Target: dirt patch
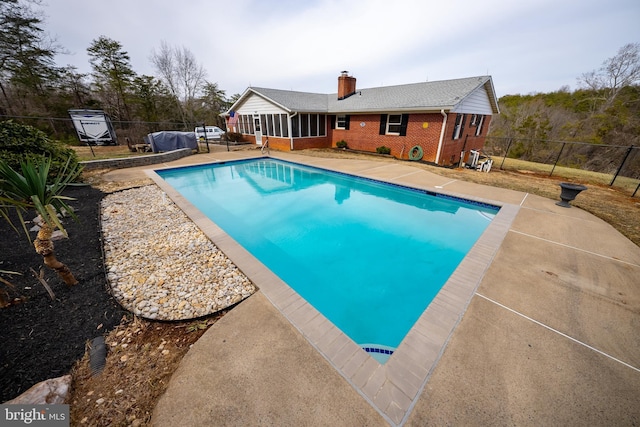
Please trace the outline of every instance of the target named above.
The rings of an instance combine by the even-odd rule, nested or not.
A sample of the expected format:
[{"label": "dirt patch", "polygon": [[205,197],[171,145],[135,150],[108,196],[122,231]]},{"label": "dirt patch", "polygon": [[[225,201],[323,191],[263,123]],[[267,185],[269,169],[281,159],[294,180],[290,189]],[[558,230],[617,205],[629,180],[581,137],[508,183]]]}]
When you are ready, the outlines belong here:
[{"label": "dirt patch", "polygon": [[92,374],[89,364],[89,357],[87,353],[73,370],[72,396],[69,402],[72,425],[108,426],[119,425],[130,425],[137,426],[148,425],[157,400],[165,392],[172,374],[182,358],[207,328],[226,312],[224,311],[209,318],[196,321],[167,323],[145,321],[137,318],[123,323],[110,332],[105,340],[108,350],[108,355],[105,366],[100,373]]}]

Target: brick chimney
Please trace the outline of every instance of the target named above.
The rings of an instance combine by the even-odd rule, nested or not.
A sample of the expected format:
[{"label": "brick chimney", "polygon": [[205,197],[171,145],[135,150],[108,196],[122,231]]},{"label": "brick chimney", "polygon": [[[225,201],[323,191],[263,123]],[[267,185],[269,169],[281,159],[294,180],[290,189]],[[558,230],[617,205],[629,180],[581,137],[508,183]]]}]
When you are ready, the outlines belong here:
[{"label": "brick chimney", "polygon": [[338,100],[344,99],[352,95],[356,92],[356,78],[348,75],[348,71],[342,71],[338,79]]}]

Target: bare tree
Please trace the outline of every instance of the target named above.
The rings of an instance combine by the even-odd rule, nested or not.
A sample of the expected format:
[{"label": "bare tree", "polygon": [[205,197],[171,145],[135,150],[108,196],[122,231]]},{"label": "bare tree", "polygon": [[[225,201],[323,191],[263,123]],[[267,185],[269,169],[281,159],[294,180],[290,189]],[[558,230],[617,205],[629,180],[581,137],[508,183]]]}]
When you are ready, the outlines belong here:
[{"label": "bare tree", "polygon": [[601,111],[611,106],[620,92],[623,88],[634,84],[640,82],[640,43],[629,43],[619,49],[618,53],[614,56],[604,61],[600,68],[583,74],[578,79],[579,85],[591,90],[604,94],[599,100],[604,101],[601,106]]},{"label": "bare tree", "polygon": [[196,98],[203,89],[206,82],[206,72],[202,66],[198,63],[193,53],[187,47],[177,48],[173,48],[164,41],[161,41],[161,45],[158,53],[154,50],[151,56],[151,60],[155,67],[161,79],[169,89],[171,93],[174,97],[181,113],[182,120],[185,125],[194,123],[195,119]]}]

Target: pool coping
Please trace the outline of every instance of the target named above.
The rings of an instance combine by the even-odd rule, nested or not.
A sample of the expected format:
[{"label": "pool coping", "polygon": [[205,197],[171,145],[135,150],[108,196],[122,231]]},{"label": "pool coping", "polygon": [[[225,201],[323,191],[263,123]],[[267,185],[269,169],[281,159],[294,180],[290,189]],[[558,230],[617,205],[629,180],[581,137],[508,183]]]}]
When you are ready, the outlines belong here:
[{"label": "pool coping", "polygon": [[[520,206],[464,195],[457,194],[414,184],[399,184],[405,187],[501,207],[498,213],[386,363],[382,365],[342,332],[284,282],[161,178],[154,170],[173,169],[160,167],[145,172],[185,213],[234,263],[259,289],[274,306],[345,379],[368,402],[392,425],[401,424],[409,415],[439,360],[454,330],[462,318],[486,271],[491,263],[519,210]],[[293,162],[274,156],[257,155],[248,158],[273,158],[310,167],[371,179],[397,186],[398,182],[328,167],[313,165],[302,160]],[[228,163],[232,161],[214,161],[206,163]]]}]

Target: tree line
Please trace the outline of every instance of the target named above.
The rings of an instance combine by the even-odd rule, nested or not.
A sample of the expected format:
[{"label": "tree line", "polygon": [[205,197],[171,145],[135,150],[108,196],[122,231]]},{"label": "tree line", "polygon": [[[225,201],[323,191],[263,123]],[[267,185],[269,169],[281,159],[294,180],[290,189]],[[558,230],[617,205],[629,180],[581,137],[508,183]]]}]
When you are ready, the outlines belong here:
[{"label": "tree line", "polygon": [[[43,130],[56,139],[75,141],[75,135],[69,121],[55,119],[68,118],[68,109],[82,108],[104,110],[114,122],[119,133],[135,138],[157,130],[192,130],[196,124],[224,125],[219,113],[225,111],[239,95],[235,95],[228,99],[225,92],[214,82],[208,80],[206,71],[188,48],[172,46],[163,41],[150,55],[157,75],[139,75],[133,70],[129,55],[120,42],[103,35],[94,40],[87,48],[91,69],[91,73],[81,73],[72,65],[61,67],[55,64],[55,56],[65,53],[64,47],[59,45],[47,35],[37,2],[30,0],[0,0],[0,115],[2,119],[15,118]],[[47,118],[43,120],[29,120],[29,118]]]},{"label": "tree line", "polygon": [[[503,154],[509,145],[509,157],[532,161],[547,163],[558,155],[559,143],[565,142],[584,143],[571,145],[571,153],[563,152],[563,160],[566,165],[610,173],[628,147],[640,145],[640,43],[630,43],[620,48],[616,55],[605,60],[598,69],[585,73],[578,77],[578,89],[571,91],[567,86],[553,92],[522,95],[507,95],[499,98],[500,114],[493,118],[486,149],[497,154]],[[634,156],[638,157],[635,174],[640,173],[640,150],[635,149]]]},{"label": "tree line", "polygon": [[[37,8],[37,0],[0,0],[0,114],[1,118],[14,117],[39,128],[56,139],[76,142],[76,137],[69,120],[55,120],[68,117],[68,110],[74,108],[101,109],[111,116],[120,135],[137,138],[156,130],[193,130],[194,125],[204,123],[224,126],[220,114],[239,98],[239,93],[230,97],[214,82],[208,80],[206,71],[188,48],[172,46],[162,41],[150,56],[157,75],[138,75],[133,69],[128,54],[120,42],[105,36],[97,37],[87,48],[91,73],[81,73],[73,66],[58,67],[54,59],[65,50],[48,37],[44,29],[45,22]],[[583,74],[578,78],[579,88],[573,92],[566,86],[554,92],[523,95],[506,95],[499,99],[501,113],[492,119],[488,150],[511,139],[518,140],[511,150],[511,156],[533,161],[544,149],[539,141],[577,141],[586,143],[627,146],[638,143],[640,125],[640,43],[631,43],[622,47],[615,56],[604,61],[600,68]],[[27,120],[31,117],[43,117],[47,120]]]}]

